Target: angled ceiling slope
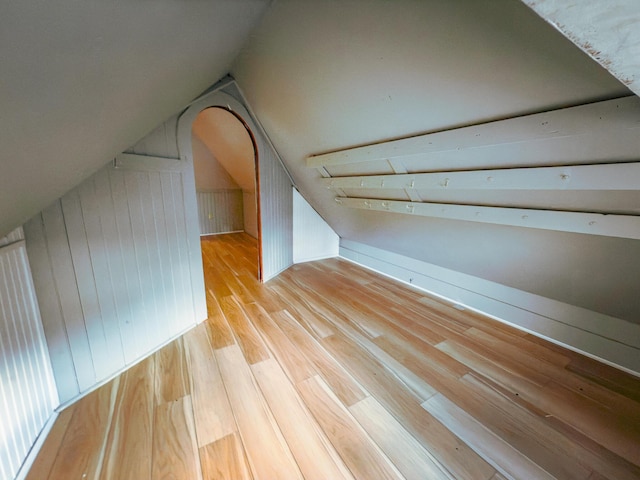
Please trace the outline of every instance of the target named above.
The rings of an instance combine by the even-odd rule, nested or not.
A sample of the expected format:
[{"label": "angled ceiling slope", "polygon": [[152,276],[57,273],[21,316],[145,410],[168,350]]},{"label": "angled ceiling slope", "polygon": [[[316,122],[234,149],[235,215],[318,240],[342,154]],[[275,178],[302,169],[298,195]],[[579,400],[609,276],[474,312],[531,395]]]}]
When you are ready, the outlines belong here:
[{"label": "angled ceiling slope", "polygon": [[19,225],[87,177],[168,117],[181,109],[200,93],[226,74],[250,32],[269,5],[269,0],[247,0],[195,2],[164,0],[153,2],[79,2],[66,0],[50,3],[28,0],[20,2],[4,2],[0,9],[0,156],[2,171],[0,178],[0,236]]},{"label": "angled ceiling slope", "polygon": [[591,0],[587,2],[576,0],[522,0],[538,14],[552,25],[639,96],[640,94],[640,5],[637,0]]},{"label": "angled ceiling slope", "polygon": [[215,107],[203,110],[196,118],[192,127],[193,134],[200,139],[215,158],[244,192],[255,192],[255,155],[252,140],[244,125],[233,114],[224,109]]},{"label": "angled ceiling slope", "polygon": [[338,213],[332,196],[316,182],[318,173],[305,167],[306,156],[368,144],[629,95],[629,90],[600,66],[591,60],[523,3],[506,0],[479,2],[473,0],[417,2],[413,1],[355,0],[328,3],[290,0],[280,0],[269,10],[232,67],[232,72],[303,194],[341,236],[346,236],[353,231],[353,219]]},{"label": "angled ceiling slope", "polygon": [[[332,2],[278,0],[252,34],[231,71],[303,195],[345,242],[356,243],[419,261],[604,314],[631,320],[638,318],[637,283],[632,286],[625,275],[634,278],[640,244],[633,240],[449,219],[408,216],[346,208],[335,202],[336,194],[321,181],[321,172],[306,166],[307,156],[533,114],[629,96],[629,89],[523,2],[514,1],[440,0],[421,1],[351,0]],[[545,192],[533,191],[523,200],[490,189],[491,203],[528,208],[541,204],[553,210],[575,201],[565,196],[550,204]],[[562,152],[557,148],[545,155],[533,147],[517,149],[503,168],[523,167],[525,154],[536,155],[536,167],[553,166]],[[582,191],[579,196],[597,207],[610,197]],[[370,175],[374,172],[349,171],[345,166],[339,175]],[[594,161],[612,161],[609,150]],[[458,148],[450,155],[437,161],[452,163]],[[451,197],[439,196],[429,201],[451,202]],[[571,151],[581,145],[579,140],[566,147]],[[638,198],[636,189],[624,198]],[[632,136],[624,146],[634,148]],[[364,194],[363,198],[376,198],[373,192]],[[455,203],[464,203],[470,200],[457,197]],[[496,168],[493,161],[481,168]],[[629,154],[625,161],[637,159]]]}]

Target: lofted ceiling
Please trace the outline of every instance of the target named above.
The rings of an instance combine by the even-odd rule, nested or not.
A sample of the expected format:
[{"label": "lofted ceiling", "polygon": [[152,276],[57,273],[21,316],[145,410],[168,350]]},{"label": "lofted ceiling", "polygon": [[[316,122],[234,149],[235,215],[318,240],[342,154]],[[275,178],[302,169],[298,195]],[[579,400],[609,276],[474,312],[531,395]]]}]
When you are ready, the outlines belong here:
[{"label": "lofted ceiling", "polygon": [[61,0],[54,2],[28,0],[17,2],[3,2],[0,6],[0,130],[1,161],[0,188],[0,236],[16,227],[96,171],[171,115],[179,111],[199,94],[226,74],[250,32],[269,5],[269,0],[229,0],[195,1],[163,0],[151,2],[114,2]]},{"label": "lofted ceiling", "polygon": [[[304,196],[342,238],[369,244],[396,253],[623,318],[639,319],[640,305],[636,293],[639,283],[619,281],[640,269],[640,252],[637,241],[523,229],[442,219],[414,218],[343,208],[335,204],[335,193],[322,184],[318,170],[305,166],[308,156],[395,139],[442,131],[631,95],[625,84],[637,90],[637,18],[636,0],[615,0],[618,9],[607,8],[608,0],[590,1],[588,10],[573,0],[494,0],[482,2],[475,0],[341,0],[245,0],[125,2],[28,1],[3,3],[0,7],[0,137],[2,168],[0,179],[0,236],[10,231],[82,181],[187,104],[228,72],[232,73]],[[528,192],[529,197],[505,199],[502,192],[483,191],[484,202],[510,205],[560,208],[637,213],[637,189],[613,195],[583,192],[573,197]],[[511,146],[503,167],[522,166],[526,155],[530,166],[553,165],[558,152],[550,147],[531,160],[535,145]],[[590,55],[612,70],[621,81],[592,59]],[[610,13],[623,11],[625,19]]]},{"label": "lofted ceiling", "polygon": [[363,1],[323,2],[280,0],[273,5],[234,64],[232,72],[300,186],[319,202],[321,197],[312,187],[316,172],[303,169],[305,156],[381,141],[591,102],[631,94],[626,87],[522,3],[505,0],[482,2],[471,0],[447,0],[391,2],[381,0]]}]

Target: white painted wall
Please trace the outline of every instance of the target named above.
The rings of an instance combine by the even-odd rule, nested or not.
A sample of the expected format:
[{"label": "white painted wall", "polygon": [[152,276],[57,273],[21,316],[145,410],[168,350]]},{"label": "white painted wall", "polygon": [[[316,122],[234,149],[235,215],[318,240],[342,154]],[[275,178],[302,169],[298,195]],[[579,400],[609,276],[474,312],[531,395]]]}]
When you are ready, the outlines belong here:
[{"label": "white painted wall", "polygon": [[201,235],[224,233],[243,230],[244,222],[243,192],[238,184],[213,154],[205,142],[197,135],[193,133],[191,138],[193,153],[194,171],[196,187],[199,223]]},{"label": "white painted wall", "polygon": [[92,388],[140,359],[206,318],[197,219],[186,207],[196,208],[191,164],[181,160],[160,161],[142,156],[115,168],[111,163],[25,224],[25,231],[42,318],[60,399],[65,402]]},{"label": "white painted wall", "polygon": [[[255,153],[251,139],[243,124],[228,111],[218,108],[208,108],[199,113],[193,125],[192,145],[196,180],[196,187],[198,191],[201,234],[216,233],[243,230],[254,238],[258,238],[256,198],[256,188]],[[210,218],[213,209],[218,210],[217,217],[221,215],[228,220]],[[208,205],[205,212],[201,206]],[[234,199],[240,194],[239,202]],[[230,192],[223,193],[224,189]],[[233,202],[227,202],[233,198]]]},{"label": "white painted wall", "polygon": [[11,479],[15,477],[58,404],[58,399],[38,307],[21,227],[0,240],[0,419],[0,478]]},{"label": "white painted wall", "polygon": [[254,191],[256,179],[255,172],[255,153],[253,144],[250,136],[242,122],[231,112],[225,108],[214,107],[205,109],[199,113],[193,124],[193,133],[208,149],[225,170],[244,191]]},{"label": "white painted wall", "polygon": [[294,188],[293,191],[293,262],[297,263],[335,257],[339,255],[339,238],[333,230]]}]

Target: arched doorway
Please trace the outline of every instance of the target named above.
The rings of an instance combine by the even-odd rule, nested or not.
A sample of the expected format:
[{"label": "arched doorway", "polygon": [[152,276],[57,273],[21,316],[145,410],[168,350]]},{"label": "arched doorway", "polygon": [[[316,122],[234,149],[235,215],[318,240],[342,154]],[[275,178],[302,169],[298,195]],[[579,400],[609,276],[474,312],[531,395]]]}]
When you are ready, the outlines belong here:
[{"label": "arched doorway", "polygon": [[[217,92],[194,104],[181,115],[178,126],[178,137],[181,156],[191,161],[194,166],[195,193],[196,198],[207,191],[216,191],[223,204],[221,210],[198,212],[199,219],[199,223],[222,212],[222,218],[210,218],[217,223],[217,231],[204,233],[223,233],[227,231],[244,231],[258,240],[258,269],[256,273],[259,280],[263,281],[262,239],[260,212],[259,151],[252,128],[252,121],[243,106],[232,97],[222,92]],[[239,197],[235,193],[235,201],[232,189],[241,192]]]},{"label": "arched doorway", "polygon": [[[180,159],[190,166],[186,175],[192,175],[185,180],[184,200],[189,209],[186,213],[188,223],[197,230],[197,216],[195,182],[193,176],[192,125],[199,113],[208,107],[221,107],[231,112],[245,124],[252,136],[256,157],[256,175],[258,179],[256,189],[258,217],[258,240],[257,245],[259,260],[259,277],[261,282],[268,281],[293,264],[293,196],[292,191],[293,181],[283,165],[275,149],[258,124],[249,113],[248,109],[238,98],[242,97],[233,80],[229,80],[195,101],[178,117],[178,145]],[[200,281],[194,278],[194,282]]]},{"label": "arched doorway", "polygon": [[192,146],[200,231],[201,235],[210,235],[243,231],[257,240],[259,236],[258,229],[258,204],[256,166],[256,149],[251,131],[241,117],[225,108],[215,106],[204,109],[196,117],[192,126]]}]

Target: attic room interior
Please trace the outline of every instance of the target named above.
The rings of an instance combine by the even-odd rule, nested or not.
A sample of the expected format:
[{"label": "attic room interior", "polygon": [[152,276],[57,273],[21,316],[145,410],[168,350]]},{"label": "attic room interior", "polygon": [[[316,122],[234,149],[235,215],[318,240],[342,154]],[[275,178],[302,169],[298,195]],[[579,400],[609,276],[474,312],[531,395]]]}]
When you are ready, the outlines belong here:
[{"label": "attic room interior", "polygon": [[0,6],[0,142],[3,158],[0,197],[0,479],[273,479],[277,478],[636,479],[640,477],[640,8],[635,0],[397,0],[218,0],[207,2],[35,2],[28,0]]}]

